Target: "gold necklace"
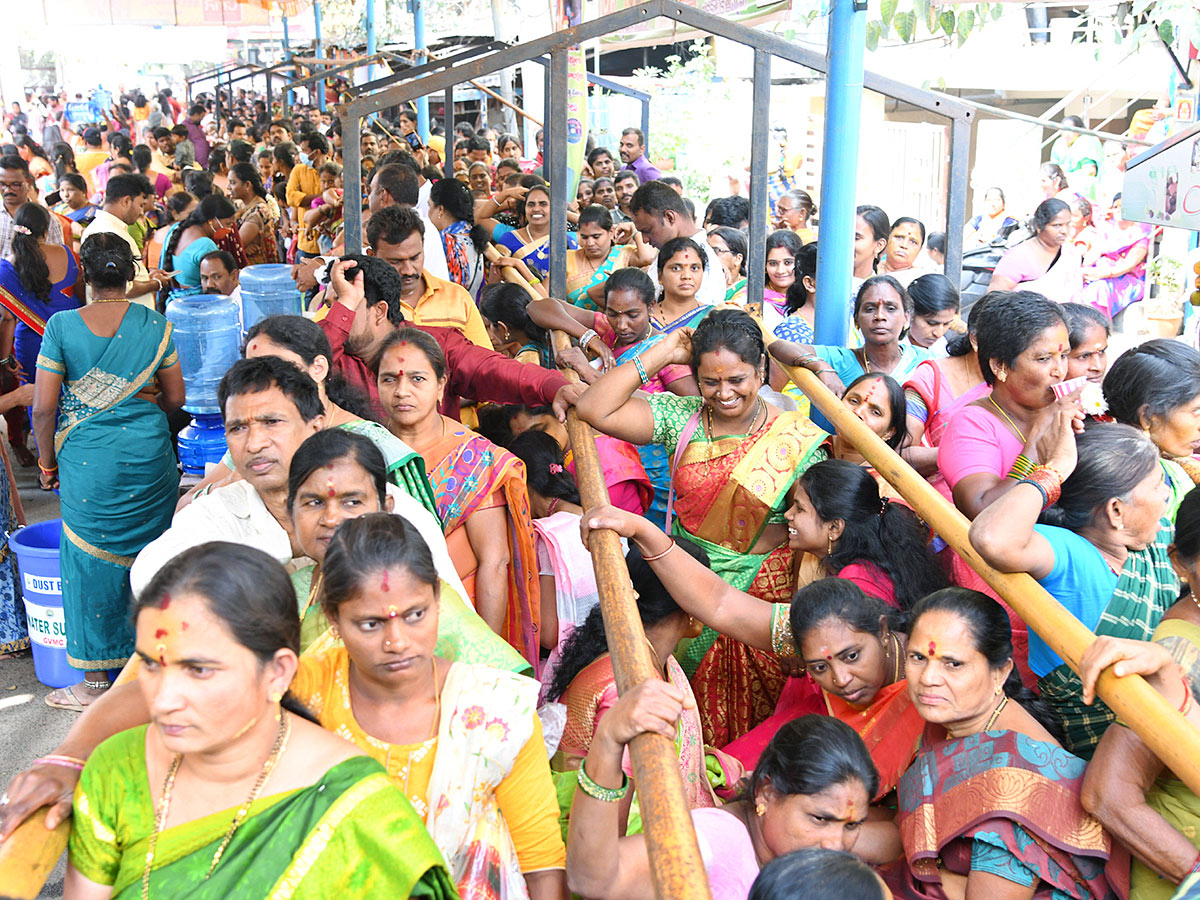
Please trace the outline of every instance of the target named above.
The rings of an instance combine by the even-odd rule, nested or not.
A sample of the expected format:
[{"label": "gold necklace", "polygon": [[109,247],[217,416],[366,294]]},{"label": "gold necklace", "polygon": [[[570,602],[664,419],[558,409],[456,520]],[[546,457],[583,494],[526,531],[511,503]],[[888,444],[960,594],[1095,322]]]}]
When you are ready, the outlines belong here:
[{"label": "gold necklace", "polygon": [[305,607],[306,611],[313,606],[320,592],[323,582],[323,571],[318,570],[312,582]]},{"label": "gold necklace", "polygon": [[990,731],[1001,713],[1006,706],[1008,701],[1006,693],[993,712],[986,725],[982,730],[984,732]]},{"label": "gold necklace", "polygon": [[[235,814],[228,830],[214,855],[205,879],[211,875],[236,831],[248,813],[249,808],[259,795],[285,748],[290,732],[290,716],[285,713],[281,717],[280,724],[274,744],[249,795]],[[183,754],[175,754],[166,777],[158,809],[155,818],[155,827],[150,839],[142,881],[142,899],[147,900],[149,893],[149,883],[158,837],[164,828],[168,814],[174,782],[183,759]]]},{"label": "gold necklace", "polygon": [[989,395],[989,401],[1003,419],[1012,429],[1020,439],[1023,447],[1026,442],[1026,437],[1013,420],[995,401],[993,396]]},{"label": "gold necklace", "polygon": [[95,298],[89,301],[88,305],[91,305],[105,303],[130,302],[128,298],[122,297],[116,298]]},{"label": "gold necklace", "polygon": [[[745,433],[747,437],[757,433],[767,422],[766,404],[759,395],[754,415],[750,423],[751,428]],[[712,408],[711,404],[705,404],[707,432],[708,440],[706,444],[705,465],[707,469],[711,459],[711,448],[715,439],[714,432]],[[753,427],[759,416],[760,412],[764,414],[763,422],[757,427]]]}]

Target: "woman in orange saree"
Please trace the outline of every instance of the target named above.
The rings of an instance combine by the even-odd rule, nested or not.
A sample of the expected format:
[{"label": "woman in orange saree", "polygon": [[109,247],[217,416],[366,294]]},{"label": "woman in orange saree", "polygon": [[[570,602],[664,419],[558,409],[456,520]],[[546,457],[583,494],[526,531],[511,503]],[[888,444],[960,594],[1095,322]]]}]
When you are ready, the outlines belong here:
[{"label": "woman in orange saree", "polygon": [[[763,380],[766,355],[759,326],[741,310],[717,310],[707,315],[693,335],[686,329],[679,329],[598,379],[578,401],[579,416],[605,433],[636,444],[662,443],[671,457],[674,521],[670,502],[666,518],[672,531],[693,541],[708,553],[712,570],[734,587],[767,601],[788,603],[794,584],[794,563],[783,515],[793,483],[811,464],[825,455],[819,448],[826,435],[800,413],[780,411],[757,396]],[[677,657],[691,680],[704,723],[704,742],[720,748],[771,716],[785,680],[777,657],[708,628]],[[690,363],[701,390],[701,397],[683,397],[667,393],[631,397],[637,386],[666,365]]]},{"label": "woman in orange saree", "polygon": [[[388,415],[388,428],[422,455],[434,491],[438,514],[443,524],[450,556],[476,609],[490,626],[516,648],[537,671],[539,660],[540,596],[533,526],[529,508],[524,464],[516,457],[437,411],[446,382],[446,361],[436,341],[420,329],[402,328],[392,334],[381,347],[377,368],[380,399]],[[505,541],[495,540],[497,532],[505,535]]]}]

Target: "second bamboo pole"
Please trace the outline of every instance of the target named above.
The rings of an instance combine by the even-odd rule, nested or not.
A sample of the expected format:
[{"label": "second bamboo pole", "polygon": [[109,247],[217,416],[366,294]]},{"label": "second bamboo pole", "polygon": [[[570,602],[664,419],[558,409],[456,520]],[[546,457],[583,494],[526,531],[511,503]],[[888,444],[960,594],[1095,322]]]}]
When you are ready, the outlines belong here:
[{"label": "second bamboo pole", "polygon": [[[650,861],[650,870],[658,900],[711,900],[711,894],[682,783],[673,742],[660,734],[642,733],[629,746]],[[612,530],[591,531],[590,549],[618,692],[622,694],[644,681],[661,677],[654,664],[642,624],[618,535]],[[593,429],[571,409],[568,413],[567,427],[575,462],[578,486],[585,511],[610,501],[602,472]],[[554,331],[553,340],[555,350],[565,349],[570,343],[566,333]],[[577,382],[578,374],[564,369],[565,378]]]}]

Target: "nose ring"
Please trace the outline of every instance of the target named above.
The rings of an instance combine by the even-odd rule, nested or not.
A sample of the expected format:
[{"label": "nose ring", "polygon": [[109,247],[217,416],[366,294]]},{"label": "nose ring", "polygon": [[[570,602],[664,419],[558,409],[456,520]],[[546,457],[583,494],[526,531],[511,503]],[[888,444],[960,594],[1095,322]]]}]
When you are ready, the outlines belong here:
[{"label": "nose ring", "polygon": [[384,642],[384,646],[386,647],[390,647],[391,643],[391,641],[389,640],[385,640]]}]

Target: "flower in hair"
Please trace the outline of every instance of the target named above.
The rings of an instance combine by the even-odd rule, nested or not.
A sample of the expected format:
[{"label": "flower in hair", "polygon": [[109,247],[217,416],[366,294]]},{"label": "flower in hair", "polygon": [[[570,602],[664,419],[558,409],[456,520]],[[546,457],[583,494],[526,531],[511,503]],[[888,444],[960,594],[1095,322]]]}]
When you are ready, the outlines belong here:
[{"label": "flower in hair", "polygon": [[28,227],[18,224],[14,224],[14,230],[18,233],[29,236],[32,236],[32,232]]},{"label": "flower in hair", "polygon": [[551,474],[561,474],[564,470],[563,466],[557,463],[550,463],[548,469]]}]

